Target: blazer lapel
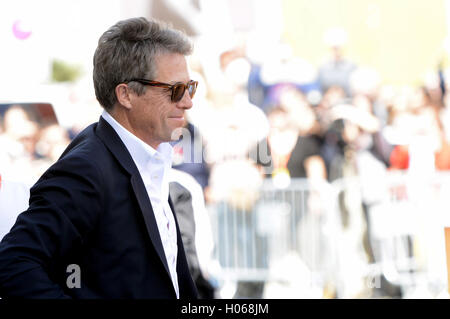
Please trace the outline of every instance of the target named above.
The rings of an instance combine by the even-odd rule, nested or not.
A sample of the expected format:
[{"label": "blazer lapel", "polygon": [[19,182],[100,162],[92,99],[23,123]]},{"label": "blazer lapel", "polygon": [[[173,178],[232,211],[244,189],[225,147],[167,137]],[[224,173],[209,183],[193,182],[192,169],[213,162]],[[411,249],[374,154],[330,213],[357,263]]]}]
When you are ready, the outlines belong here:
[{"label": "blazer lapel", "polygon": [[130,154],[120,138],[112,127],[101,117],[97,125],[96,133],[108,148],[114,156],[131,176],[131,184],[140,208],[143,215],[147,231],[153,245],[170,278],[170,274],[164,250],[159,233],[157,224],[151,204],[150,200],[139,172]]},{"label": "blazer lapel", "polygon": [[133,189],[144,217],[145,222],[148,233],[161,261],[162,261],[167,272],[170,277],[170,274],[163,246],[161,240],[157,224],[149,198],[141,177],[140,174],[135,174],[131,176],[131,181]]}]

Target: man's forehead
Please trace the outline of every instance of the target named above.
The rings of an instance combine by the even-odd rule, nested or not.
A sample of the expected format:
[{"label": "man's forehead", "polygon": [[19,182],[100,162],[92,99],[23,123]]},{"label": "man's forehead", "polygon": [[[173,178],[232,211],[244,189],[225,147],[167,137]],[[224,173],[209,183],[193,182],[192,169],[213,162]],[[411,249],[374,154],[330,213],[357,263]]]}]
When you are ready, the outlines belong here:
[{"label": "man's forehead", "polygon": [[184,55],[176,53],[164,53],[157,56],[155,61],[156,63],[156,76],[167,76],[172,77],[170,76],[183,77],[178,79],[172,79],[179,81],[185,81],[189,80],[189,76],[186,57]]}]

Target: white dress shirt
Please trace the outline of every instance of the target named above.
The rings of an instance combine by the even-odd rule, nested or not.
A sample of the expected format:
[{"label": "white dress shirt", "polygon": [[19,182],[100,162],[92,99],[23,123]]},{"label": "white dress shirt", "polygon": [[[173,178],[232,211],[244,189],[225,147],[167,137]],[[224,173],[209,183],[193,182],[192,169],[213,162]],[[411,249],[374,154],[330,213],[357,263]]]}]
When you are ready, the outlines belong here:
[{"label": "white dress shirt", "polygon": [[169,192],[169,185],[168,174],[172,164],[173,148],[169,143],[161,143],[156,150],[147,144],[127,130],[120,124],[107,112],[103,111],[102,116],[113,128],[119,136],[129,152],[137,167],[146,188],[152,206],[159,231],[165,254],[174,288],[178,299],[179,297],[179,291],[177,273],[176,269],[178,248],[177,243],[176,225],[172,211],[168,202]]}]

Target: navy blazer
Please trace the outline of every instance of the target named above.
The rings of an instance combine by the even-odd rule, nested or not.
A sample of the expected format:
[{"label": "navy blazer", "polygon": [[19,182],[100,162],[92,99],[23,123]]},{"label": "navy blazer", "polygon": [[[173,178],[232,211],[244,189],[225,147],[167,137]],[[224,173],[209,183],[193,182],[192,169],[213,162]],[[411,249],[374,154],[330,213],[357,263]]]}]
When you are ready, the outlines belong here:
[{"label": "navy blazer", "polygon": [[[49,168],[31,189],[28,210],[20,214],[14,226],[0,244],[0,297],[51,298],[176,298],[152,206],[140,175],[130,154],[114,129],[101,117],[99,122],[91,125],[81,132],[70,144],[56,163]],[[197,298],[197,292],[189,271],[177,221],[176,216],[178,250],[177,269],[180,298]],[[80,288],[66,284],[75,273],[72,263],[79,266]],[[174,210],[169,198],[170,207]]]}]

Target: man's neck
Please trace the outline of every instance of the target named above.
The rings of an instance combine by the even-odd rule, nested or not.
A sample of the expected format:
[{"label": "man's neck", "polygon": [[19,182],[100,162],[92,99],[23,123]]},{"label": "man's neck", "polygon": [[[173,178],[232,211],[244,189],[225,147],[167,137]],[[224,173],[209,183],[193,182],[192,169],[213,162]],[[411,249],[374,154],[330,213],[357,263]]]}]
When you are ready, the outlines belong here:
[{"label": "man's neck", "polygon": [[107,110],[107,113],[115,120],[125,129],[132,134],[156,150],[160,144],[160,143],[157,142],[146,138],[144,134],[140,134],[139,131],[134,128],[131,122],[127,113],[127,109],[123,110],[119,109],[120,108],[116,106],[111,109],[112,110]]}]

